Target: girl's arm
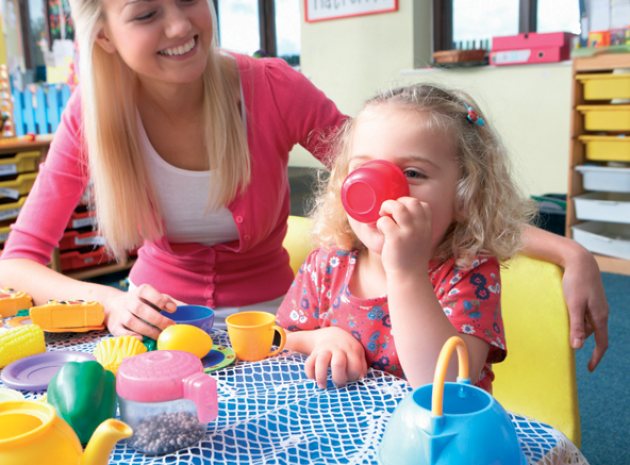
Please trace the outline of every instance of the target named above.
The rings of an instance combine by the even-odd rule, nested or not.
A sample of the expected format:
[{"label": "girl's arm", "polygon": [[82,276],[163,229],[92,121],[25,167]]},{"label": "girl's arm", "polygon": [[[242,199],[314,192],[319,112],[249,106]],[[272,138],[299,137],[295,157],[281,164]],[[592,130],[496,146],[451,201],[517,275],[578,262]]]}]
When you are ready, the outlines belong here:
[{"label": "girl's arm", "polygon": [[[465,342],[468,349],[470,362],[469,366],[471,383],[476,383],[487,358],[490,344],[478,337],[459,333],[446,316],[443,309],[435,295],[432,284],[426,271],[415,274],[394,272],[387,273],[387,287],[391,324],[399,360],[408,381],[414,388],[432,382],[436,363],[441,349],[446,341],[452,336],[459,335]],[[455,381],[457,375],[458,367],[455,359],[451,359],[447,373],[447,379]]]},{"label": "girl's arm", "polygon": [[[381,208],[381,216],[376,225],[384,236],[381,259],[387,282],[387,293],[392,330],[399,359],[406,377],[412,386],[416,387],[431,382],[439,353],[443,345],[451,336],[460,335],[468,345],[471,382],[476,382],[487,358],[490,344],[477,337],[461,334],[454,328],[435,295],[428,273],[428,264],[433,252],[431,212],[429,205],[411,197],[404,197],[397,200],[389,200],[384,202]],[[448,379],[455,380],[457,373],[457,365],[452,361],[447,372]]]},{"label": "girl's arm", "polygon": [[154,307],[174,311],[175,303],[169,296],[160,293],[149,286],[142,286],[133,292],[128,293],[109,286],[75,280],[53,270],[30,259],[0,259],[0,286],[13,288],[31,295],[36,305],[45,304],[49,299],[62,300],[80,299],[99,302],[104,306],[108,328],[115,336],[128,334],[137,336],[144,335],[157,339],[161,330],[173,322],[156,311]]},{"label": "girl's arm", "polygon": [[595,332],[595,346],[587,367],[592,372],[597,366],[608,348],[608,306],[598,266],[592,254],[576,242],[567,238],[527,225],[523,231],[523,252],[530,256],[552,262],[564,268],[563,283],[563,288],[569,313],[570,325],[570,343],[575,350],[582,347],[585,339]]}]

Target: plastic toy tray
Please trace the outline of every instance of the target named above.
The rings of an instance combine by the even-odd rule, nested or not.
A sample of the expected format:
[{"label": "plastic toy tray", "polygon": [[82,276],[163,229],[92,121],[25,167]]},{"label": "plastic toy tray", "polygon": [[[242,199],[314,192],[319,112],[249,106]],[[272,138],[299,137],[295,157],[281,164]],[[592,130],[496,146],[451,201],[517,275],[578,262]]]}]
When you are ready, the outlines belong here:
[{"label": "plastic toy tray", "polygon": [[28,194],[36,178],[37,173],[24,173],[12,179],[9,179],[4,181],[0,180],[0,198],[8,198],[16,200],[22,195]]},{"label": "plastic toy tray", "polygon": [[585,146],[587,159],[595,161],[609,161],[630,162],[630,137],[620,136],[588,135],[583,135],[578,138]]},{"label": "plastic toy tray", "polygon": [[583,92],[585,100],[601,100],[624,99],[630,99],[630,74],[577,74],[576,77],[583,85]]},{"label": "plastic toy tray", "polygon": [[37,166],[41,155],[39,151],[32,151],[30,152],[22,152],[15,155],[3,156],[5,155],[0,155],[0,178],[6,176],[10,176],[21,173],[33,171],[36,171]]}]

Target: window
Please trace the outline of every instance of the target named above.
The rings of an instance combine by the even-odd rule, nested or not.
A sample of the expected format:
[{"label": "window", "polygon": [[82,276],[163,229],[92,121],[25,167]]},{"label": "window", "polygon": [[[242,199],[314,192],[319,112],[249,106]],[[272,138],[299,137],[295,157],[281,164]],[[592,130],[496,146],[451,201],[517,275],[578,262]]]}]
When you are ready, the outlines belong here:
[{"label": "window", "polygon": [[222,48],[250,55],[260,51],[264,55],[281,57],[293,65],[299,65],[301,15],[298,1],[294,0],[214,0],[218,18],[219,40]]},{"label": "window", "polygon": [[433,0],[434,30],[434,50],[446,50],[454,48],[473,48],[479,46],[485,47],[494,36],[511,35],[526,32],[548,32],[559,31],[580,33],[580,0],[488,0],[481,2],[474,0]]}]

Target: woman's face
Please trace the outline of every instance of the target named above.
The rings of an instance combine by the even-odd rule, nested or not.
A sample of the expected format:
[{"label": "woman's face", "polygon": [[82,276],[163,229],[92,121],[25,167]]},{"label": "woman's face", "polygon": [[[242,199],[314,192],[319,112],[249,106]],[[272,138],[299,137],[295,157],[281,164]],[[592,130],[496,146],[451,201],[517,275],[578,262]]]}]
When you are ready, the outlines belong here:
[{"label": "woman's face", "polygon": [[[460,174],[455,143],[452,139],[433,129],[428,129],[428,115],[393,104],[383,104],[368,107],[357,117],[350,146],[349,171],[353,171],[369,160],[380,159],[389,161],[397,165],[403,172],[408,180],[410,196],[428,204],[431,210],[431,226],[432,232],[431,245],[433,252],[443,239],[448,229],[456,217],[456,187]],[[350,226],[358,238],[370,251],[380,254],[383,245],[384,237],[374,223],[361,223],[348,216]]]},{"label": "woman's face", "polygon": [[207,0],[102,0],[105,17],[103,27],[96,41],[107,53],[118,53],[122,60],[135,72],[143,82],[154,81],[177,84],[184,84],[193,82],[201,76],[206,66],[213,33],[210,7]]}]

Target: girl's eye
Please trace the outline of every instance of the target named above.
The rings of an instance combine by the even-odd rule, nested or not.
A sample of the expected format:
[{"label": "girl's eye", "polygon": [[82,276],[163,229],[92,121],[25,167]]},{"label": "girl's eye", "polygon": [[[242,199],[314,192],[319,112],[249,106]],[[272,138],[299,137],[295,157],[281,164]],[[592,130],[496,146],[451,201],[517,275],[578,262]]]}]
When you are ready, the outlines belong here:
[{"label": "girl's eye", "polygon": [[413,179],[425,179],[426,175],[417,169],[413,168],[407,168],[403,170],[404,175],[408,178]]}]

